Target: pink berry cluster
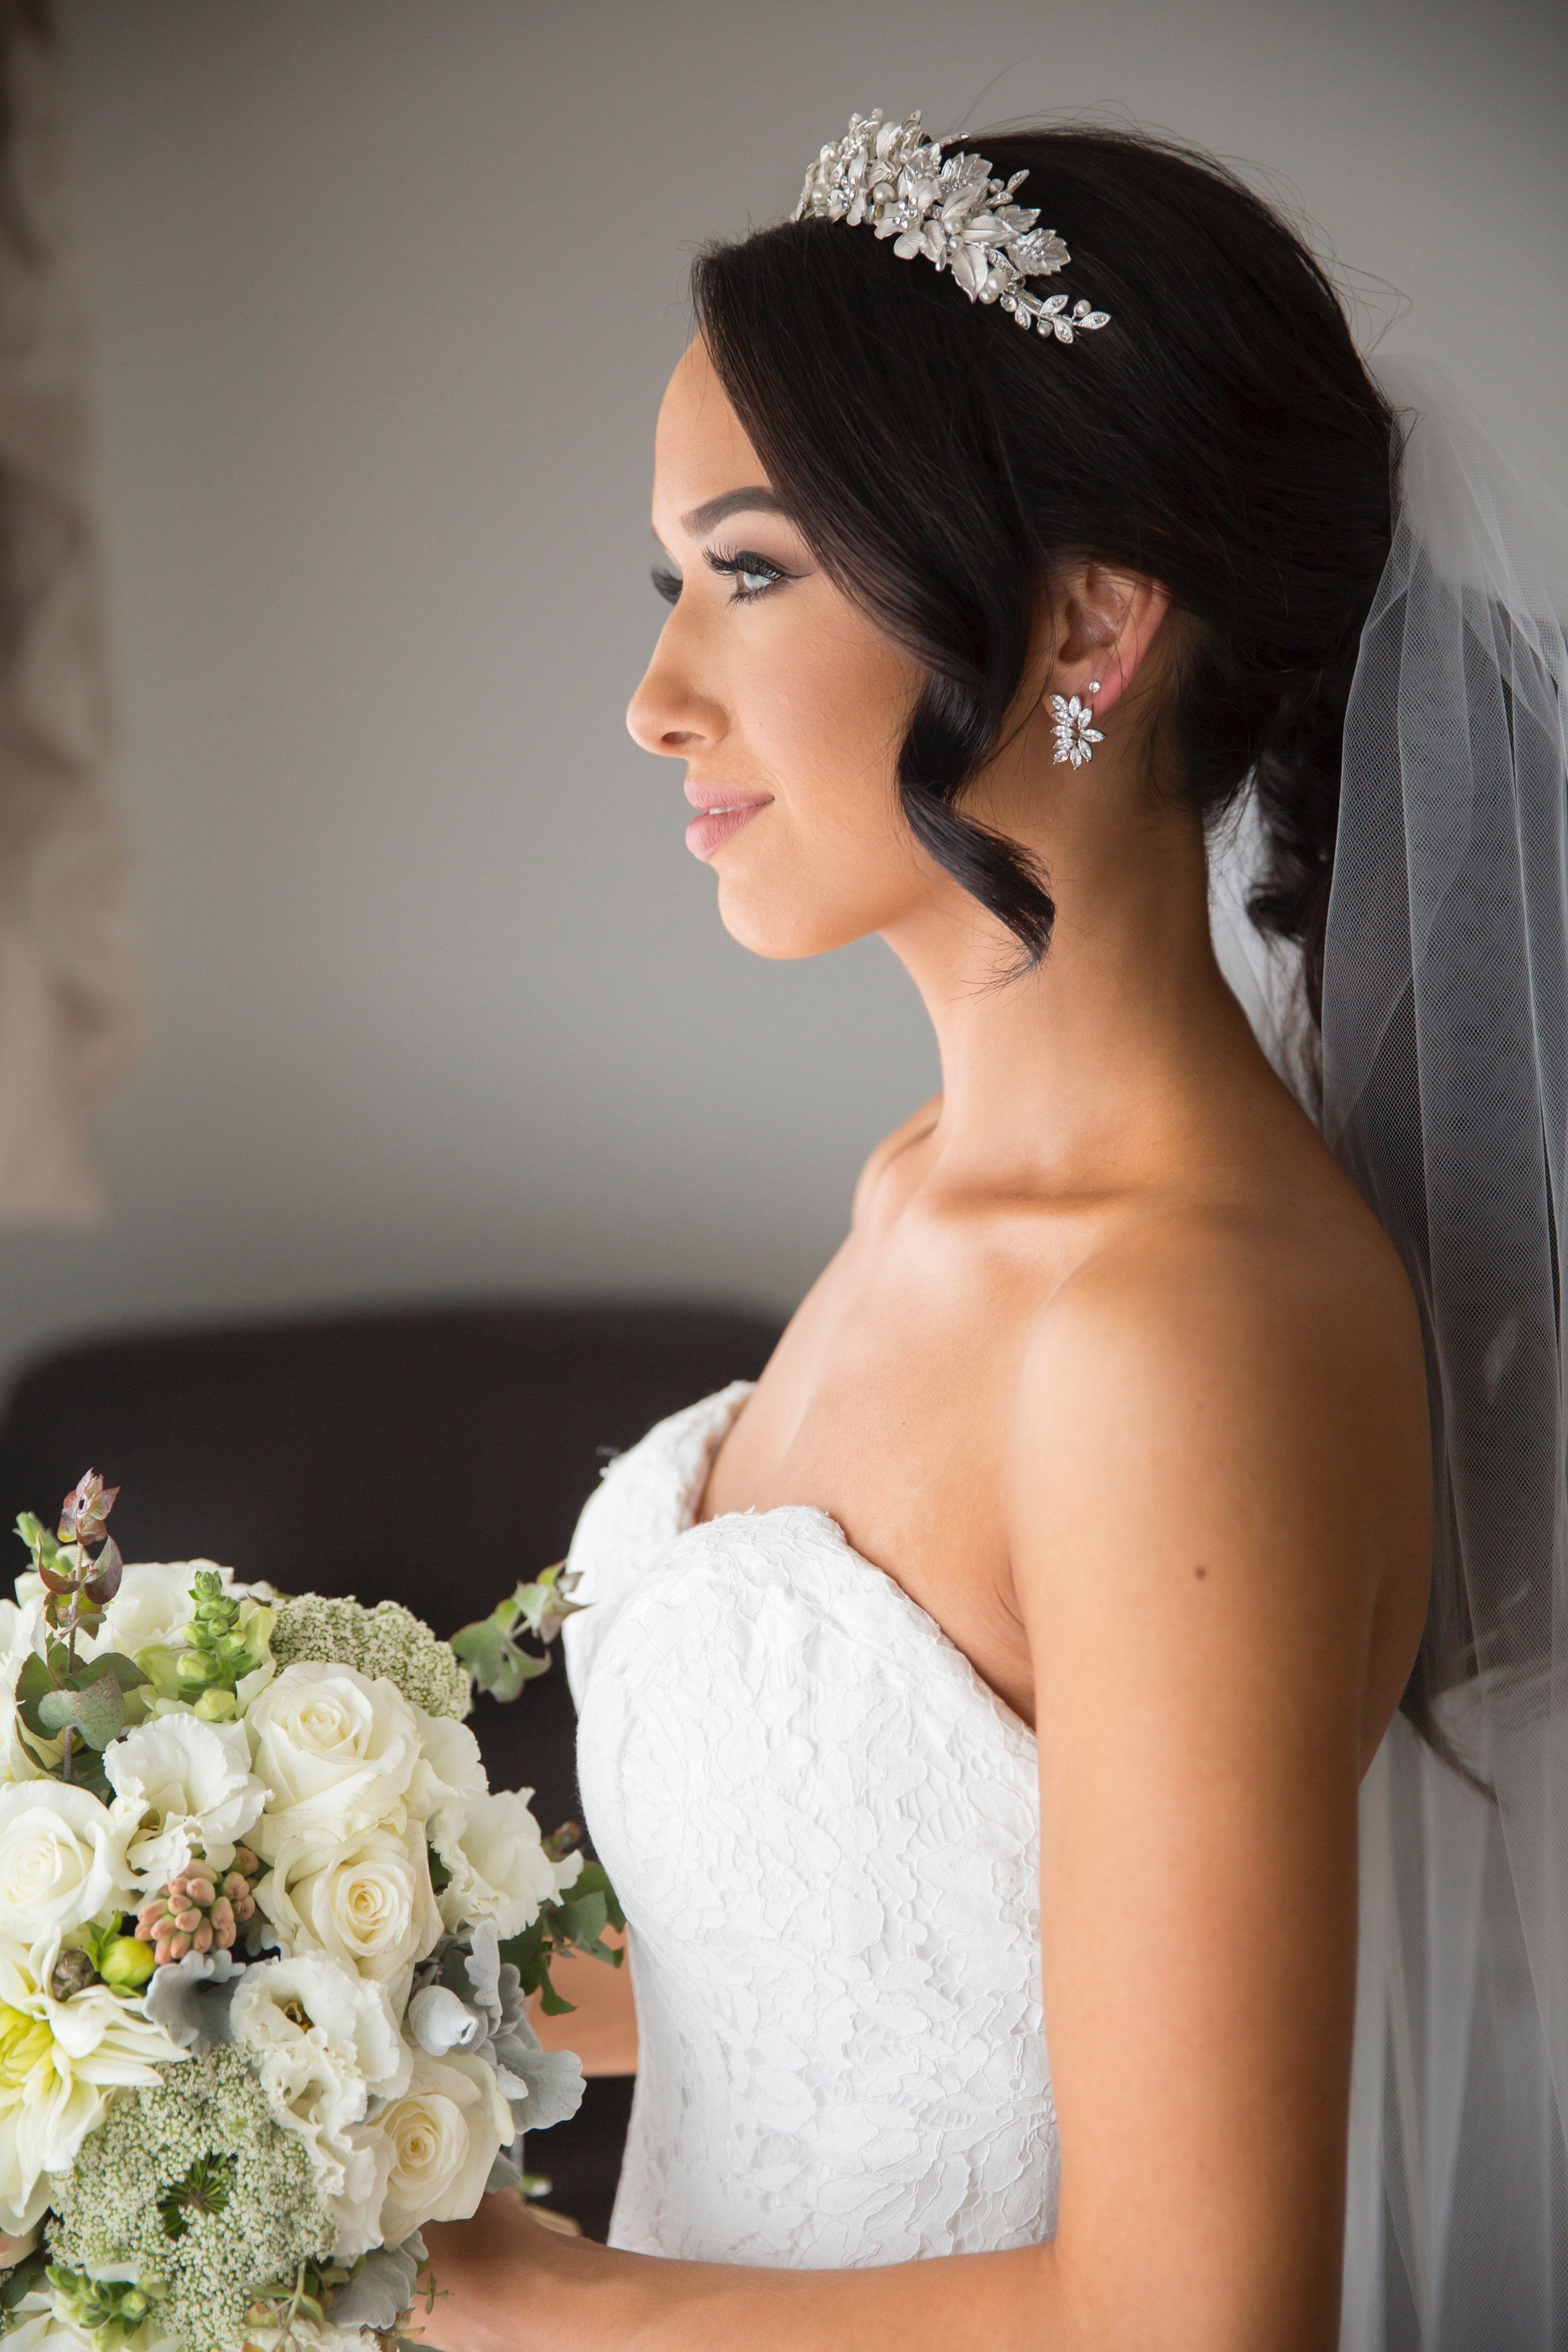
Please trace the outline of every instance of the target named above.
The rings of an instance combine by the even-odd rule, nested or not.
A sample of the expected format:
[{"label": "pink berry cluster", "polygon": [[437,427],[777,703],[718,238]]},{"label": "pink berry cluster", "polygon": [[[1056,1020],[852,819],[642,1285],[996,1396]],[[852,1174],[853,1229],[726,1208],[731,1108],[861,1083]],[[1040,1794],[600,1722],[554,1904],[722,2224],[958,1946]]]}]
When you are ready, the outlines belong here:
[{"label": "pink berry cluster", "polygon": [[153,1944],[159,1967],[179,1959],[191,1951],[227,1950],[235,1944],[239,1925],[254,1916],[256,1906],[251,1882],[261,1865],[249,1848],[237,1847],[230,1870],[221,1877],[203,1861],[194,1862],[173,1880],[167,1888],[143,1904],[137,1916],[135,1938]]}]

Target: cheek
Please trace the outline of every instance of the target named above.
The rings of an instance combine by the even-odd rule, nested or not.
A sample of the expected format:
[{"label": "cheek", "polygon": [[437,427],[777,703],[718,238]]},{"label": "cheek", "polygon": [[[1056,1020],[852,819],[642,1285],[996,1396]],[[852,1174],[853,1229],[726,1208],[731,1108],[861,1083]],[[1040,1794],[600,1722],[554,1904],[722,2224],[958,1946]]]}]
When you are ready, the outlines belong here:
[{"label": "cheek", "polygon": [[888,926],[925,886],[927,877],[899,806],[897,761],[921,679],[917,669],[856,617],[848,625],[830,619],[796,635],[786,658],[758,669],[742,717],[758,782],[774,793],[774,803],[715,857],[721,918],[741,943],[765,956],[795,957],[819,953]]}]

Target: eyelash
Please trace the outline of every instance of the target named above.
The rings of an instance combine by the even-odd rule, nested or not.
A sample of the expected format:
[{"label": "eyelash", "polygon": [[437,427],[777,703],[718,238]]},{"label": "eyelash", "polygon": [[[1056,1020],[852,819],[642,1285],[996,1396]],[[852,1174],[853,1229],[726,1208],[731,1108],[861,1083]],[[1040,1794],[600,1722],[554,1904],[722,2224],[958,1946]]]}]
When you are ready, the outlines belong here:
[{"label": "eyelash", "polygon": [[[784,582],[797,577],[761,556],[745,551],[729,551],[715,549],[707,551],[706,560],[711,570],[736,582],[730,602],[736,604],[757,601]],[[672,606],[679,601],[682,584],[679,575],[657,566],[650,574],[657,593]],[[747,588],[740,584],[743,577],[761,578],[763,586]]]}]

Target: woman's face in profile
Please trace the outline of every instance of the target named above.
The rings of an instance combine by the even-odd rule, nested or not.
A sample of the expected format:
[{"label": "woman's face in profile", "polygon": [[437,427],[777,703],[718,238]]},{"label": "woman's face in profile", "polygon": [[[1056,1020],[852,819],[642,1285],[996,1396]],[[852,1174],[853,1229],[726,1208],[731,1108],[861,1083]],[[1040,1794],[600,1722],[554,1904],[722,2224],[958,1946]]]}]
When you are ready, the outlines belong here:
[{"label": "woman's face in profile", "polygon": [[669,563],[655,578],[673,605],[649,667],[628,709],[628,729],[641,747],[687,762],[688,845],[717,872],[721,919],[737,940],[760,954],[785,958],[818,953],[891,924],[917,900],[950,887],[911,841],[898,807],[897,755],[924,677],[823,573],[775,496],[700,341],[678,364],[662,404],[657,433],[653,525]]}]

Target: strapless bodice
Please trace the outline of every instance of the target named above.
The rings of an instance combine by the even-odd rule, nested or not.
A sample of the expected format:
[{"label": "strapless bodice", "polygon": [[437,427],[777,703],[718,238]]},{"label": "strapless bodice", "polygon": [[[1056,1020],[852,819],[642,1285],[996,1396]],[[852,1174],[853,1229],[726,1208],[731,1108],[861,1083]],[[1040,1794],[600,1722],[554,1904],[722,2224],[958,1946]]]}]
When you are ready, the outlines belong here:
[{"label": "strapless bodice", "polygon": [[568,1621],[563,1640],[579,1714],[579,1773],[587,1822],[631,1926],[642,2058],[611,2242],[656,2254],[809,2267],[856,2265],[1037,2242],[1054,2230],[1059,2155],[1040,2005],[1036,1741],[930,1618],[820,1510],[796,1506],[692,1524],[713,1453],[750,1391],[741,1382],[664,1422],[610,1466],[584,1512],[570,1552],[585,1612]]}]

